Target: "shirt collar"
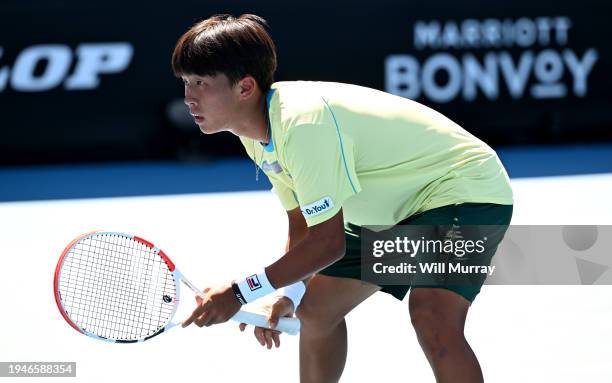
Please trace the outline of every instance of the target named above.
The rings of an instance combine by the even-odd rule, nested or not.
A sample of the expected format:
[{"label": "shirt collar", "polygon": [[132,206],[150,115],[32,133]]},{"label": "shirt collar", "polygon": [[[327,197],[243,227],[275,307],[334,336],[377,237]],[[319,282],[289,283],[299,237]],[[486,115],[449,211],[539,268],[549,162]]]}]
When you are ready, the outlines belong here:
[{"label": "shirt collar", "polygon": [[273,152],[274,150],[274,145],[272,131],[272,127],[270,115],[270,105],[272,97],[275,91],[275,89],[270,89],[267,94],[266,99],[266,107],[268,111],[267,116],[268,114],[268,119],[267,121],[269,133],[269,140],[268,144],[265,145],[261,144],[266,152]]}]

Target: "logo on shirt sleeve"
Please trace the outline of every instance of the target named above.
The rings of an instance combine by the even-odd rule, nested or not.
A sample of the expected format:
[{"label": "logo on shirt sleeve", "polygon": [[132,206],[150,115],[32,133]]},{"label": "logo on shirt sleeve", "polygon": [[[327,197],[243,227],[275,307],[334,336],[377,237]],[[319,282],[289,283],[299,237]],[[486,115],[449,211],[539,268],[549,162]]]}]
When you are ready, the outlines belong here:
[{"label": "logo on shirt sleeve", "polygon": [[323,213],[333,208],[334,207],[333,200],[329,196],[323,198],[308,205],[301,207],[302,214],[307,218],[313,217]]}]

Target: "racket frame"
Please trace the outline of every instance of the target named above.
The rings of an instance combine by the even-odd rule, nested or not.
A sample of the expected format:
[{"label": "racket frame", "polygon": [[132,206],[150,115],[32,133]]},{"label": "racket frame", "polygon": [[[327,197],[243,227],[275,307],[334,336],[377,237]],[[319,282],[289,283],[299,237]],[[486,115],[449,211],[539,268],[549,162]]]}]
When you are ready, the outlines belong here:
[{"label": "racket frame", "polygon": [[[136,236],[124,233],[101,231],[92,231],[78,237],[68,244],[62,253],[56,267],[54,275],[54,295],[56,304],[62,316],[68,323],[73,328],[80,333],[99,340],[114,343],[133,343],[142,342],[150,339],[179,324],[179,322],[172,322],[172,319],[176,313],[178,307],[181,287],[179,281],[183,276],[176,268],[174,264],[163,251],[155,246],[150,242]],[[59,289],[59,282],[61,278],[62,267],[65,258],[76,245],[78,243],[86,238],[101,234],[108,235],[115,235],[130,238],[150,248],[155,254],[160,256],[166,264],[174,280],[176,288],[175,296],[173,298],[174,305],[170,317],[170,321],[163,327],[154,333],[144,338],[132,340],[110,339],[88,331],[80,327],[70,319],[63,305]]]},{"label": "racket frame", "polygon": [[[181,282],[187,286],[197,295],[204,297],[203,292],[194,285],[177,269],[175,265],[163,251],[152,243],[140,237],[120,232],[92,231],[78,237],[68,244],[62,253],[57,264],[54,275],[54,295],[56,304],[62,316],[70,326],[80,333],[99,340],[114,343],[133,343],[142,342],[150,339],[181,323],[172,321],[177,310],[181,294]],[[81,328],[70,319],[63,305],[59,289],[59,282],[61,278],[62,267],[65,258],[76,245],[78,243],[86,238],[101,234],[123,236],[134,240],[144,245],[149,248],[163,259],[174,279],[176,288],[175,290],[174,303],[170,318],[166,325],[154,333],[142,339],[128,340],[121,340],[105,338]],[[244,311],[240,311],[230,319],[262,327],[267,327],[267,320],[263,315]],[[300,325],[298,318],[279,318],[278,329],[292,335],[299,333]]]}]

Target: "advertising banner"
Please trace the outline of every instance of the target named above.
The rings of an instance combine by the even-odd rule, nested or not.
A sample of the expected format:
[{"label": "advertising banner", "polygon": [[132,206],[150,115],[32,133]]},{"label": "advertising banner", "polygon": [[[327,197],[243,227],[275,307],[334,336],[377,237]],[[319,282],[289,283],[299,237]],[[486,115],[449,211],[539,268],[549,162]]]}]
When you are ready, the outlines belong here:
[{"label": "advertising banner", "polygon": [[546,3],[520,0],[504,6],[480,1],[455,2],[436,0],[425,3],[345,1],[328,3],[266,1],[250,7],[239,1],[209,2],[184,1],[179,8],[159,1],[142,4],[111,1],[76,2],[12,1],[0,3],[0,165],[52,162],[208,157],[242,154],[242,147],[230,133],[204,137],[190,118],[182,101],[183,86],[171,73],[170,58],[176,39],[194,23],[217,13],[255,13],[267,19],[278,49],[279,65],[276,80],[315,80],[355,83],[417,100],[438,110],[492,145],[612,140],[610,47],[607,37],[610,6],[600,1]]}]

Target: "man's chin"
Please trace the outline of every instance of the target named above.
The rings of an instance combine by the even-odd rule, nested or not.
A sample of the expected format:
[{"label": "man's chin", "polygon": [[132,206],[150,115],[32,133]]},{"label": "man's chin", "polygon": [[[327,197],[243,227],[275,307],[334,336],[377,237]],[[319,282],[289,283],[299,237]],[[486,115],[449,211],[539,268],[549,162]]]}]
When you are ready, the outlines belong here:
[{"label": "man's chin", "polygon": [[200,124],[198,125],[201,132],[205,134],[213,134],[219,132],[219,130],[213,129],[209,126],[206,126],[202,124]]}]

